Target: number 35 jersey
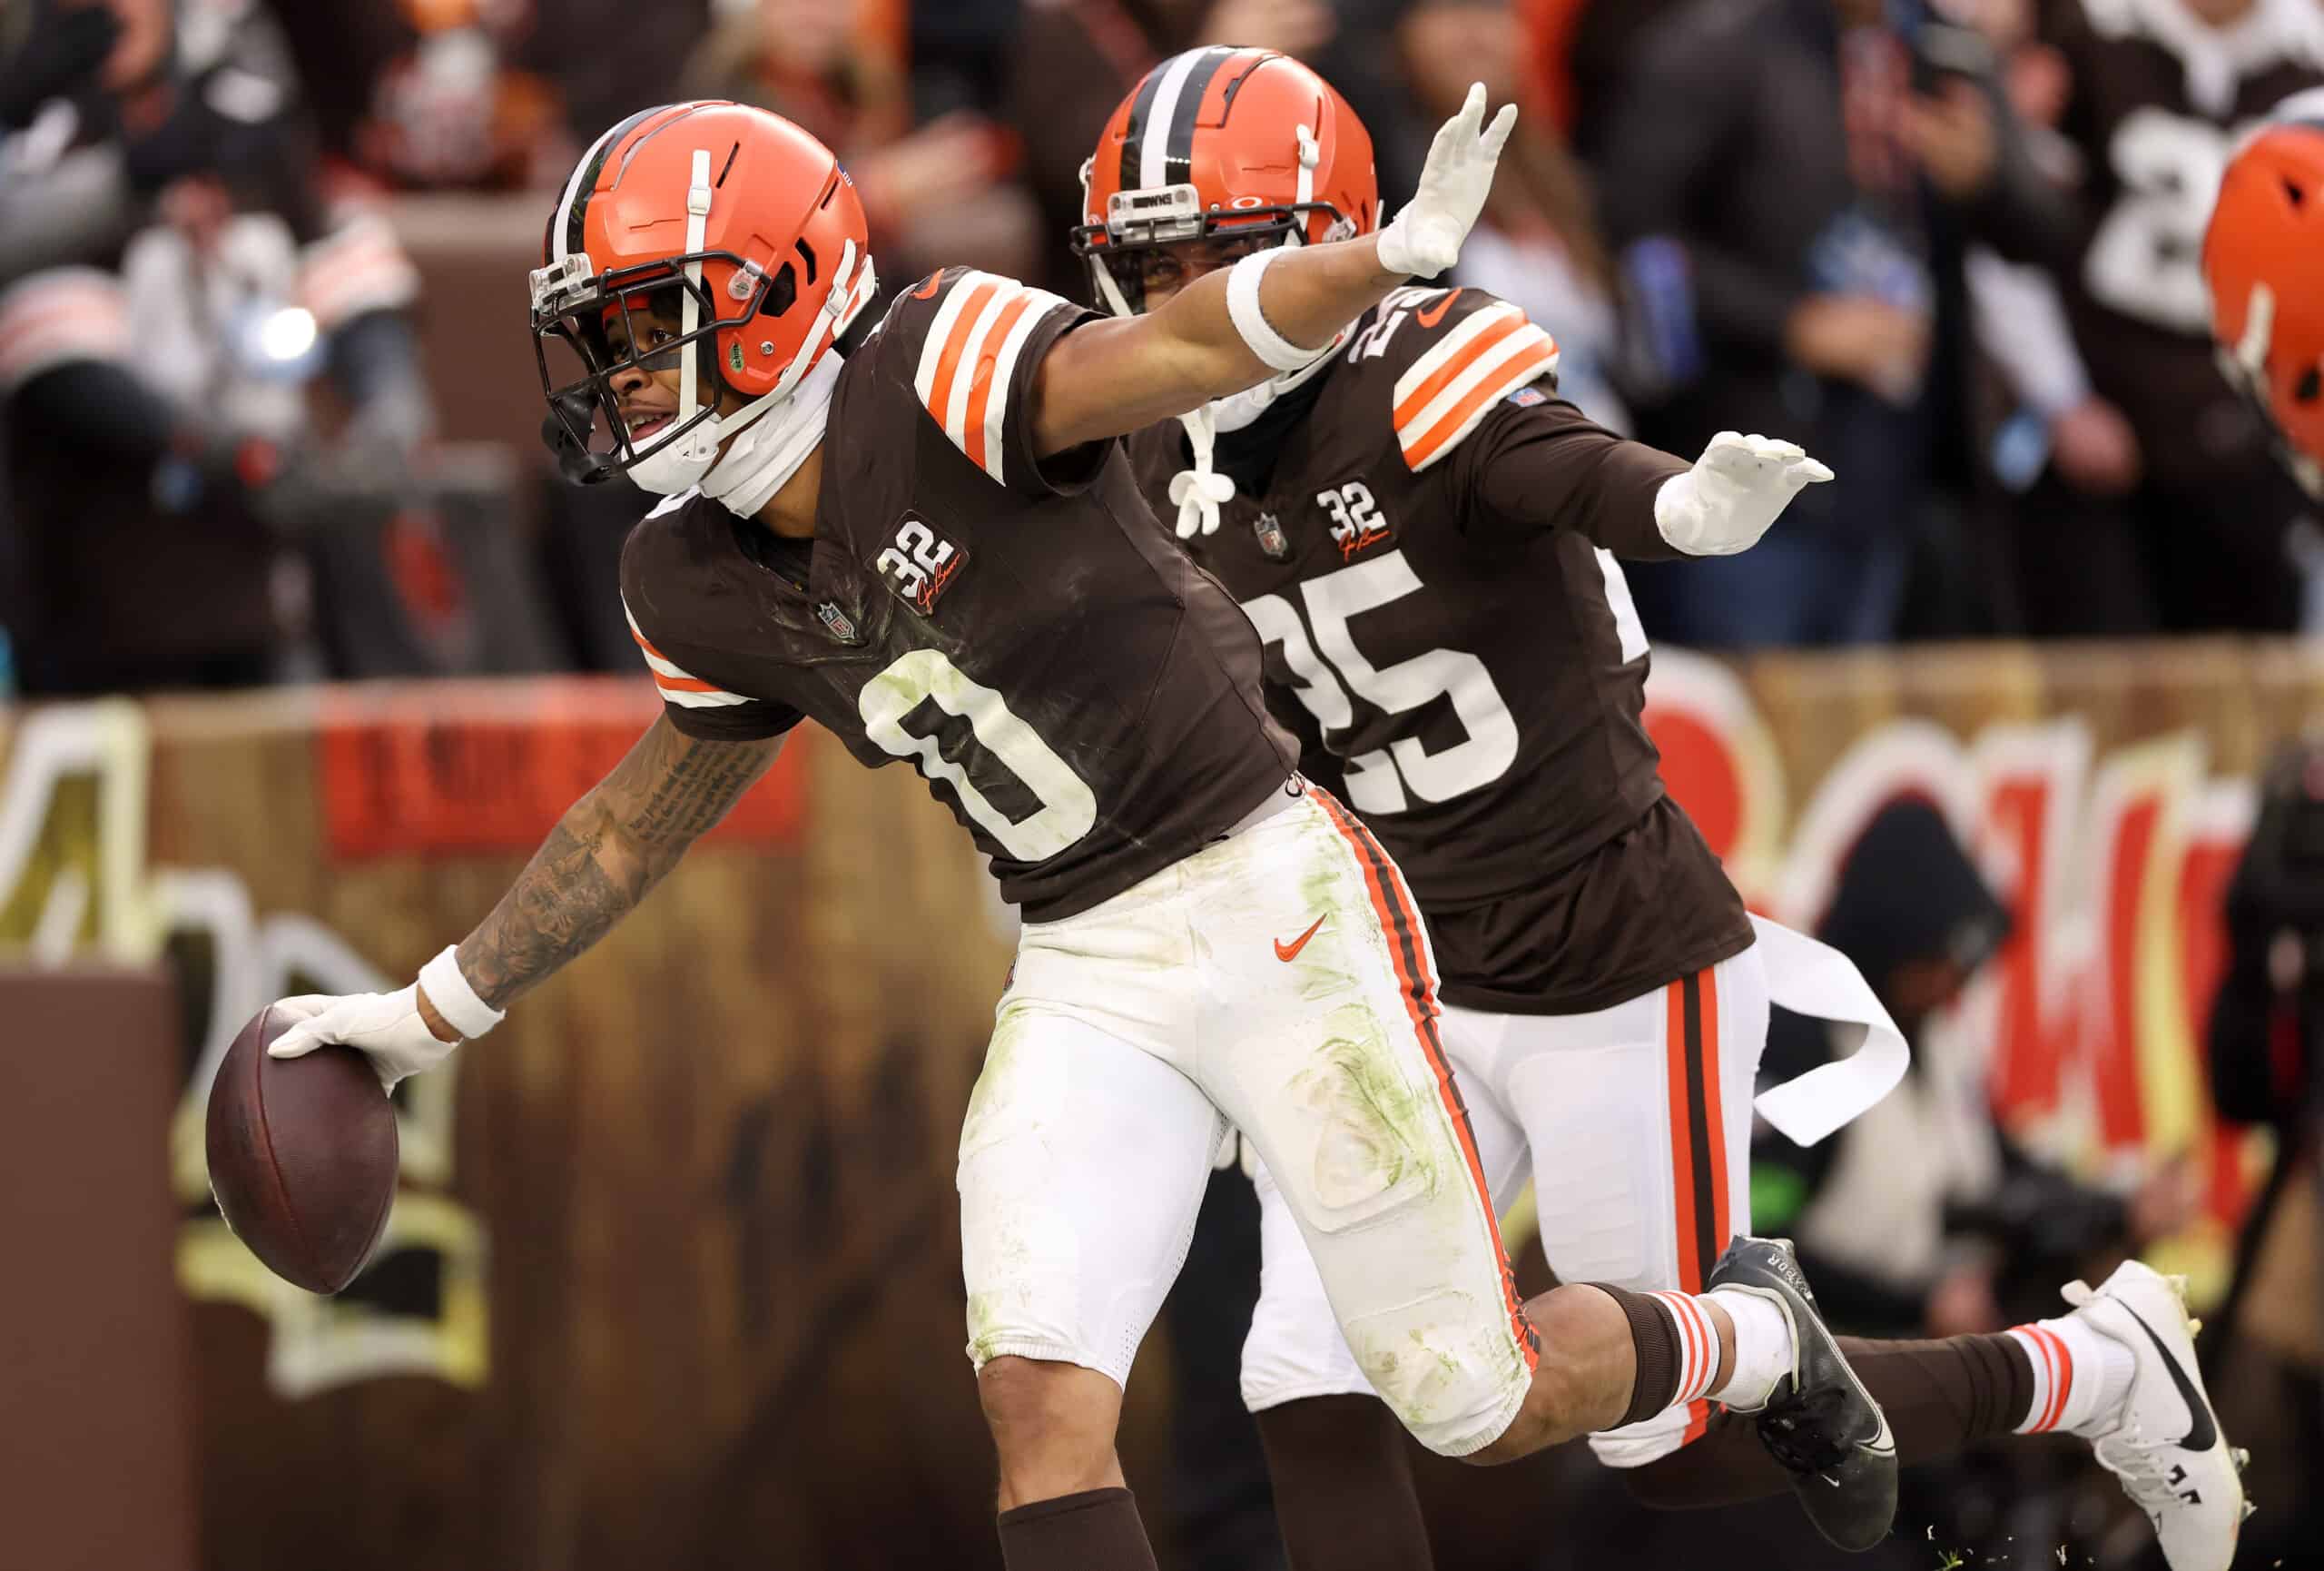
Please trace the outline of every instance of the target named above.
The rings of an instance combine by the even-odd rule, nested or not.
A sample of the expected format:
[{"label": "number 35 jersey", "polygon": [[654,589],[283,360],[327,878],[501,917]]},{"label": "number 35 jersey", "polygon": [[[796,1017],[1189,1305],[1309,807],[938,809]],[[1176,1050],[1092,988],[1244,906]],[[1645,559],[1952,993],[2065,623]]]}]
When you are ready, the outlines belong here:
[{"label": "number 35 jersey", "polygon": [[1090,314],[1057,297],[990,274],[950,269],[903,295],[842,369],[830,410],[813,541],[791,543],[695,492],[669,499],[633,531],[623,550],[622,593],[632,627],[676,728],[712,740],[764,738],[813,717],[869,766],[911,761],[989,855],[1004,894],[1035,921],[1064,917],[1095,905],[1217,838],[1281,786],[1295,762],[1295,745],[1265,712],[1257,639],[1227,595],[1187,561],[1152,520],[1117,440],[1036,461],[1029,407],[1039,358]]},{"label": "number 35 jersey", "polygon": [[[1512,1013],[1581,1013],[1627,1000],[1738,953],[1752,941],[1746,914],[1713,855],[1660,784],[1658,755],[1640,720],[1649,650],[1615,557],[1670,557],[1652,520],[1652,494],[1686,464],[1600,430],[1552,394],[1555,343],[1515,307],[1476,291],[1413,289],[1389,296],[1320,375],[1279,400],[1249,429],[1219,438],[1219,468],[1237,481],[1217,531],[1191,548],[1243,606],[1265,644],[1268,699],[1305,744],[1305,766],[1359,812],[1408,877],[1427,920],[1448,1003]],[[1172,421],[1130,438],[1132,463],[1158,512],[1189,456],[1182,429]]]}]

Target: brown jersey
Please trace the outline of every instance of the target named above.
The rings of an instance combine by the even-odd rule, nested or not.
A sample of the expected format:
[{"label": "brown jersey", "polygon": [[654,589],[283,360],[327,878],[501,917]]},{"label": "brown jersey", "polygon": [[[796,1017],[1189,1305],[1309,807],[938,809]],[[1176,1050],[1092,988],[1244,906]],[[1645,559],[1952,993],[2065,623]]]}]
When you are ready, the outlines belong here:
[{"label": "brown jersey", "polygon": [[2264,464],[2264,433],[2215,369],[2200,249],[2225,167],[2240,135],[2290,94],[2324,83],[2324,15],[2310,0],[2261,0],[2252,14],[2230,28],[2207,27],[2177,0],[2051,0],[2043,25],[2070,69],[2073,91],[2061,127],[2083,155],[2083,227],[2077,255],[2064,280],[2069,311],[2096,391],[2122,408],[2142,440],[2148,467],[2166,476],[2193,465],[2197,480],[2220,467]]},{"label": "brown jersey", "polygon": [[1263,706],[1258,641],[1230,599],[1169,543],[1148,513],[1117,441],[1037,459],[1027,410],[1040,356],[1090,314],[1043,291],[970,270],[947,270],[901,297],[842,371],[831,407],[812,548],[787,553],[764,528],[694,492],[669,499],[632,532],[623,553],[622,596],[674,725],[693,736],[766,738],[812,716],[870,766],[910,760],[990,858],[1004,895],[1038,921],[1079,913],[1200,848],[1247,815],[1287,778],[1296,750]]},{"label": "brown jersey", "polygon": [[[1614,556],[1669,557],[1652,520],[1652,493],[1686,465],[1601,430],[1551,393],[1556,346],[1515,307],[1478,291],[1401,290],[1364,320],[1328,369],[1220,446],[1221,468],[1238,480],[1216,533],[1195,542],[1198,558],[1243,605],[1265,643],[1269,701],[1305,744],[1306,767],[1359,810],[1405,874],[1428,921],[1447,1001],[1470,1007],[1527,1013],[1581,1013],[1622,1001],[1733,954],[1751,943],[1747,915],[1715,857],[1659,783],[1658,755],[1641,722],[1648,648]],[[1188,453],[1175,421],[1131,438],[1132,462],[1158,510]]]}]

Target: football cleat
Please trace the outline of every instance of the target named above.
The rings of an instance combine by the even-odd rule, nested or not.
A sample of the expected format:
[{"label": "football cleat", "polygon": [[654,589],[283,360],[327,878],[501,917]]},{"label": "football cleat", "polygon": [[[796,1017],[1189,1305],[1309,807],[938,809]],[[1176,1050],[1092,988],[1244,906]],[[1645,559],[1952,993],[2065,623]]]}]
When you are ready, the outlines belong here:
[{"label": "football cleat", "polygon": [[2221,1433],[2197,1362],[2182,1278],[2166,1278],[2134,1260],[2123,1264],[2095,1290],[2077,1280],[2063,1290],[2076,1319],[2130,1350],[2135,1363],[2132,1384],[2118,1408],[2096,1426],[2082,1428],[2101,1462],[2151,1519],[2171,1571],[2226,1571],[2233,1558],[2241,1523],[2250,1514],[2240,1474],[2249,1454],[2230,1447]]},{"label": "football cleat", "polygon": [[1898,1483],[1895,1444],[1884,1413],[1846,1362],[1823,1319],[1788,1240],[1738,1237],[1714,1269],[1709,1288],[1751,1292],[1777,1305],[1793,1331],[1793,1362],[1758,1412],[1758,1436],[1772,1457],[1793,1476],[1793,1490],[1818,1531],[1837,1546],[1855,1553],[1869,1549],[1887,1535],[1896,1508]]}]

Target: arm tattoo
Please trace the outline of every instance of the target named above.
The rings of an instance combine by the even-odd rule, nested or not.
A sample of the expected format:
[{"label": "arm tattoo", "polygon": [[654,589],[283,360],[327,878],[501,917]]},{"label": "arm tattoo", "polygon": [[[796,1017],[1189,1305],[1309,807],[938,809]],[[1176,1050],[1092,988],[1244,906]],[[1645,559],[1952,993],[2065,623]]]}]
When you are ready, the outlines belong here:
[{"label": "arm tattoo", "polygon": [[458,963],[481,998],[497,1009],[589,948],[635,906],[698,836],[714,825],[771,765],[781,741],[710,742],[687,738],[660,718],[619,766],[563,817],[490,915],[458,946]]}]

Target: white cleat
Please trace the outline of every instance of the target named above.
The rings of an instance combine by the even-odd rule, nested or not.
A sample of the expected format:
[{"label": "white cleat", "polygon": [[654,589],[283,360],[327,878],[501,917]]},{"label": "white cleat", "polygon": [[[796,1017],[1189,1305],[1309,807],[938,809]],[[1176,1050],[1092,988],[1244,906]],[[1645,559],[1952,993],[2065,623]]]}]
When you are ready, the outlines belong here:
[{"label": "white cleat", "polygon": [[2221,1434],[2197,1364],[2182,1278],[2166,1278],[2134,1260],[2122,1265],[2095,1290],[2077,1280],[2063,1295],[2087,1327],[2130,1349],[2135,1371],[2111,1429],[2087,1433],[2098,1459],[2152,1520],[2171,1571],[2229,1571],[2242,1521],[2251,1513],[2239,1476],[2248,1455],[2230,1447]]}]

